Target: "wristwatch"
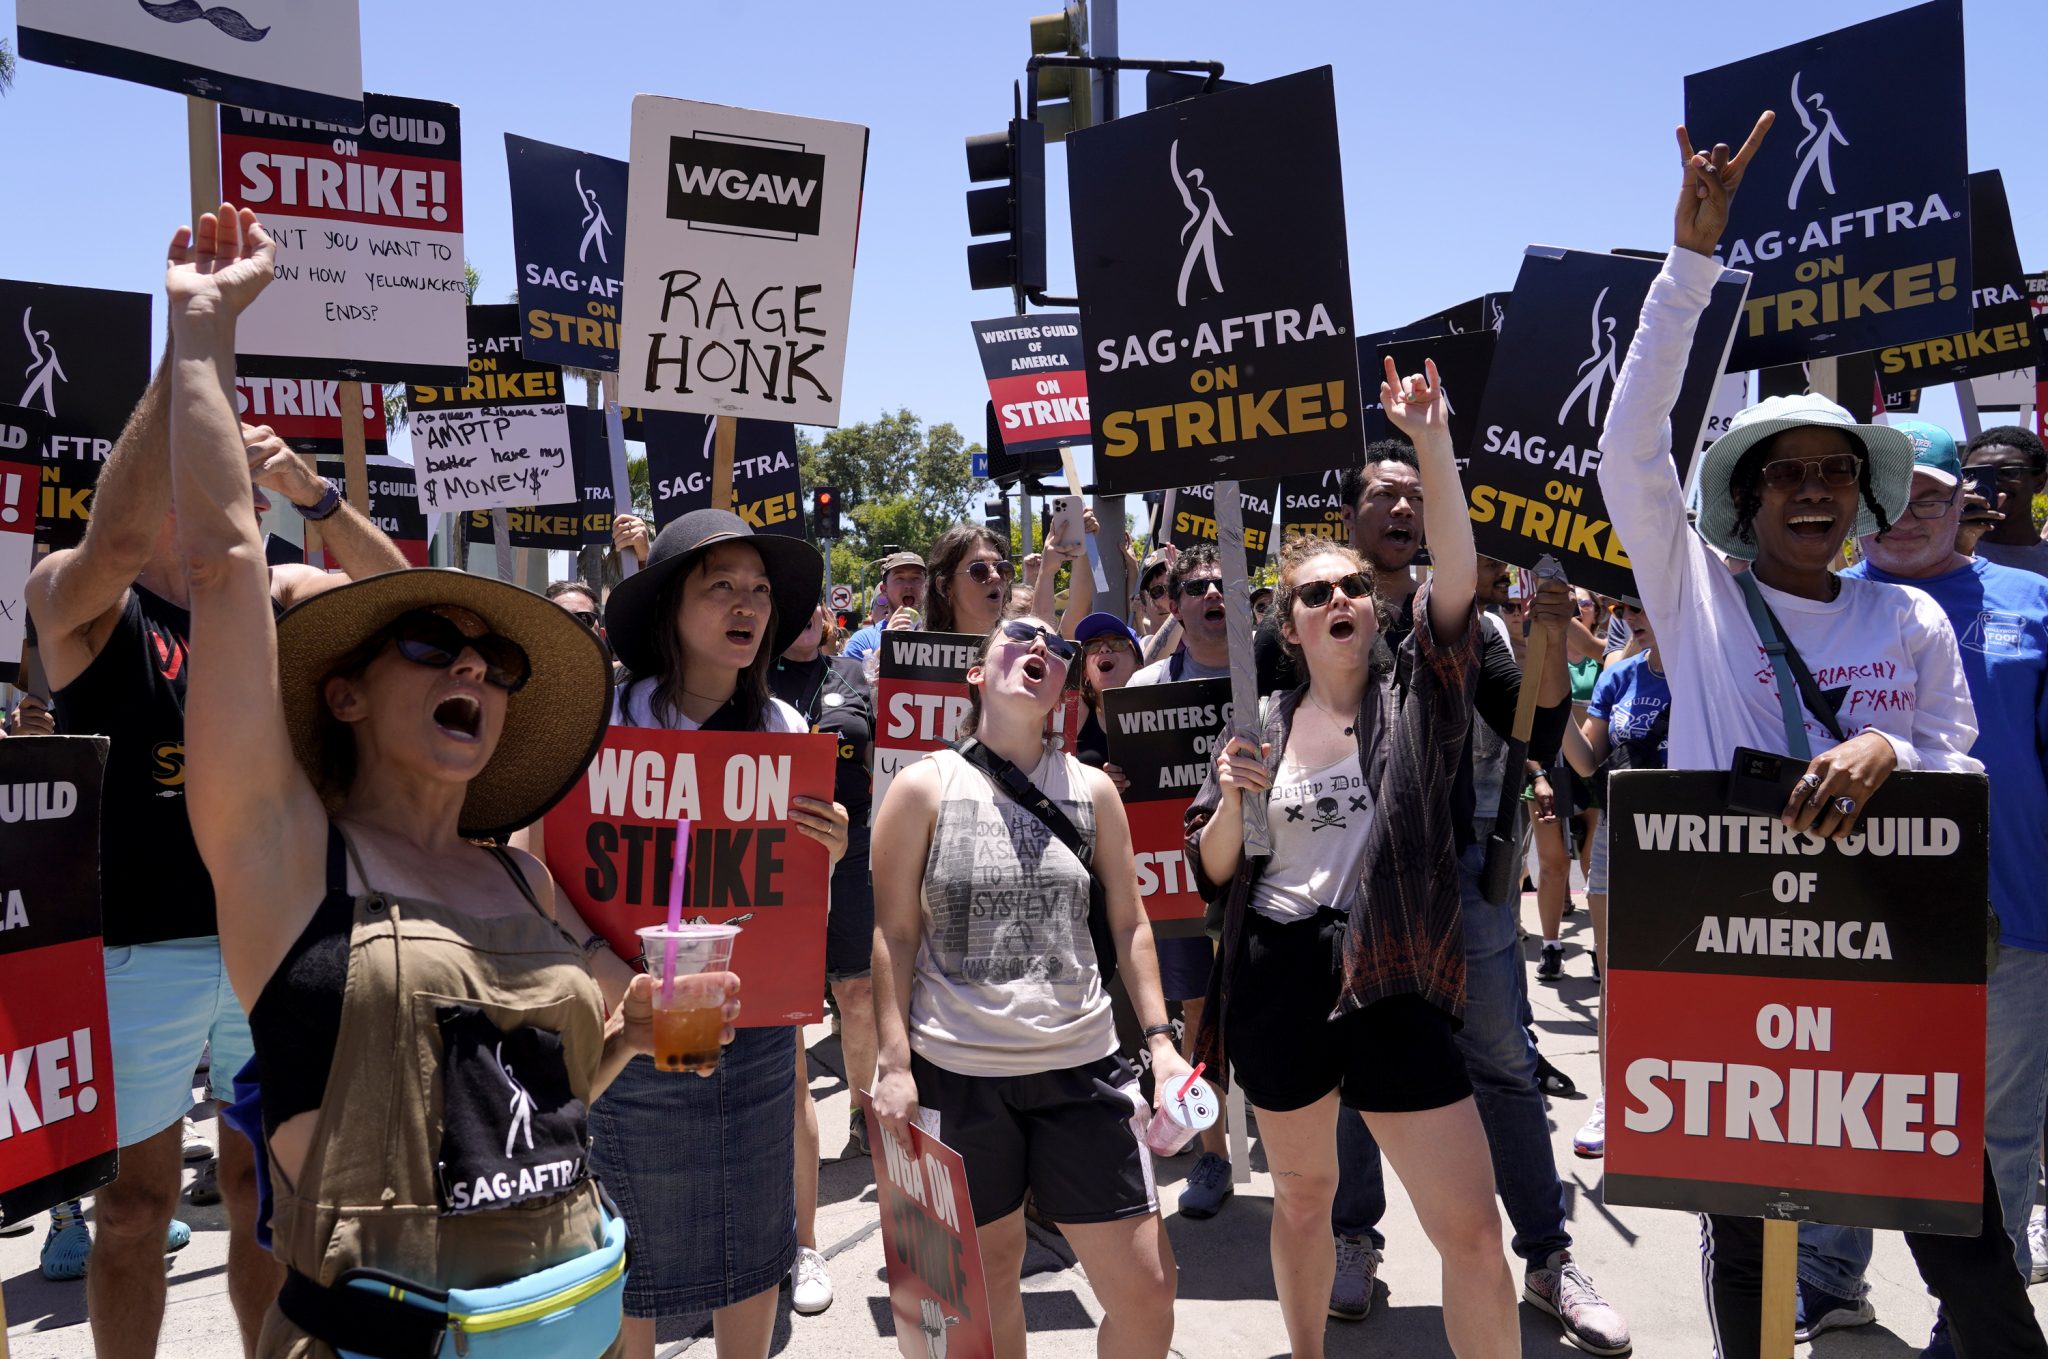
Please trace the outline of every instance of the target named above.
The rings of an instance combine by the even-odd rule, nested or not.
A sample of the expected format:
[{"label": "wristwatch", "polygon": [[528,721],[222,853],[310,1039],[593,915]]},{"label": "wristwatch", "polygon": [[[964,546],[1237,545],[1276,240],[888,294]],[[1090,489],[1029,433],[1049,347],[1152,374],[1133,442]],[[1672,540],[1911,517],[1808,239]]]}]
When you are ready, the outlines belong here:
[{"label": "wristwatch", "polygon": [[323,494],[311,506],[297,507],[302,518],[313,521],[322,521],[332,516],[338,508],[342,499],[341,489],[332,479],[323,477],[319,479],[325,487]]}]

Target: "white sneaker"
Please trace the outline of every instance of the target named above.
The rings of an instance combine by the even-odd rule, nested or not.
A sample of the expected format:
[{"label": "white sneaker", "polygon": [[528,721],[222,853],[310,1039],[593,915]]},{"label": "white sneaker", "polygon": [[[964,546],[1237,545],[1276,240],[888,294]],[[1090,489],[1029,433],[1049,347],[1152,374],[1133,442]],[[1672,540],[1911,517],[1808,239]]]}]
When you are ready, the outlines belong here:
[{"label": "white sneaker", "polygon": [[1593,1110],[1586,1121],[1574,1136],[1573,1143],[1575,1153],[1578,1157],[1593,1159],[1604,1157],[1605,1125],[1604,1094],[1597,1099]]},{"label": "white sneaker", "polygon": [[825,1258],[815,1248],[799,1246],[790,1274],[792,1307],[799,1314],[814,1315],[827,1310],[834,1300],[833,1286]]},{"label": "white sneaker", "polygon": [[2036,1205],[2031,1213],[2027,1231],[2027,1239],[2030,1261],[2029,1284],[2037,1284],[2048,1282],[2048,1210]]},{"label": "white sneaker", "polygon": [[187,1117],[183,1120],[182,1135],[182,1160],[186,1163],[202,1162],[213,1158],[214,1150],[200,1131],[192,1118]]}]

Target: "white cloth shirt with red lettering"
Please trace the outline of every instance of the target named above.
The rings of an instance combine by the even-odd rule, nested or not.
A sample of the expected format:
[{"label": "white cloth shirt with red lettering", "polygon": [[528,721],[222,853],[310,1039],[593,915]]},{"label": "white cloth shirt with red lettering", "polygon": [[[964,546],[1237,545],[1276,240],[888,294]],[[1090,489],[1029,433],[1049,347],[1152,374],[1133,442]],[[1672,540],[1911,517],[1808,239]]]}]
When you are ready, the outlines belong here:
[{"label": "white cloth shirt with red lettering", "polygon": [[[1733,573],[1687,523],[1684,497],[1670,453],[1669,419],[1697,322],[1722,268],[1717,260],[1675,247],[1652,288],[1613,397],[1601,446],[1600,483],[1613,524],[1633,564],[1639,595],[1656,628],[1661,660],[1672,692],[1669,768],[1726,769],[1737,746],[1787,754],[1785,723],[1773,672]],[[1983,765],[1969,754],[1978,730],[1955,636],[1941,608],[1920,589],[1845,577],[1837,598],[1826,602],[1795,597],[1758,583],[1780,625],[1836,708],[1848,737],[1875,730],[1891,741],[1899,769],[1980,773]],[[1809,743],[1816,756],[1837,743],[1802,704]]]}]

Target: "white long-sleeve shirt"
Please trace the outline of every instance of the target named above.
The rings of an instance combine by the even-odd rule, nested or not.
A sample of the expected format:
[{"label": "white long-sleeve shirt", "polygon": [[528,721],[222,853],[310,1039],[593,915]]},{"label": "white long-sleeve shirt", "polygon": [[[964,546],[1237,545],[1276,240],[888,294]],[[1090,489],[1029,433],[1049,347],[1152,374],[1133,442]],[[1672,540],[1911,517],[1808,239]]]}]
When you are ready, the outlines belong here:
[{"label": "white long-sleeve shirt", "polygon": [[[1789,754],[1776,680],[1734,575],[1687,523],[1683,493],[1670,454],[1669,421],[1696,326],[1722,268],[1712,259],[1679,247],[1672,251],[1651,289],[1612,400],[1601,445],[1600,484],[1612,522],[1633,565],[1638,591],[1654,625],[1672,696],[1669,768],[1726,769],[1737,746]],[[1838,598],[1824,602],[1787,594],[1757,581],[1763,595],[1824,693],[1835,699],[1841,727],[1849,737],[1876,730],[1894,745],[1898,769],[1980,772],[1983,765],[1968,754],[1978,731],[1954,633],[1940,607],[1920,589],[1843,577]],[[1802,704],[1808,738],[1816,755],[1837,743]]]}]

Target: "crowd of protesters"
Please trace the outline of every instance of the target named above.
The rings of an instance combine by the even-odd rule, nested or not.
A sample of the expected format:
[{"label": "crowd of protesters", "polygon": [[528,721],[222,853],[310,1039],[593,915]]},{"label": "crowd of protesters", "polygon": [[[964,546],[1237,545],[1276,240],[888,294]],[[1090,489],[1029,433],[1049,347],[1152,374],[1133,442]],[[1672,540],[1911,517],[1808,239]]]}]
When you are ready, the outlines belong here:
[{"label": "crowd of protesters", "polygon": [[[819,552],[707,508],[661,527],[618,515],[614,548],[639,566],[612,589],[562,580],[540,595],[462,572],[406,568],[395,546],[269,429],[239,424],[231,403],[235,320],[272,275],[273,244],[253,214],[224,204],[172,239],[166,273],[171,346],[103,469],[84,541],[39,563],[27,590],[47,699],[25,694],[5,716],[5,734],[109,737],[104,806],[131,850],[102,859],[108,1002],[121,1153],[119,1178],[52,1217],[44,1272],[83,1278],[99,1354],[155,1352],[197,1069],[222,1107],[215,1178],[230,1224],[226,1285],[248,1354],[411,1353],[421,1325],[401,1286],[503,1295],[541,1278],[591,1282],[562,1331],[584,1352],[652,1356],[660,1318],[710,1312],[720,1355],[766,1356],[784,1283],[799,1314],[831,1306],[834,1280],[815,1236],[821,1137],[801,1029],[738,1028],[740,978],[691,978],[729,1021],[715,1073],[699,1081],[655,1069],[645,968],[582,921],[548,874],[537,818],[575,783],[609,726],[835,736],[832,800],[796,798],[791,821],[830,855],[825,974],[847,1080],[893,1132],[920,1118],[964,1157],[999,1353],[1023,1354],[1026,1213],[1066,1235],[1103,1307],[1103,1353],[1166,1355],[1177,1289],[1134,1059],[1112,1021],[1112,973],[1135,1015],[1157,1098],[1195,1062],[1246,1096],[1274,1183],[1269,1250],[1291,1352],[1320,1356],[1327,1319],[1366,1319],[1386,1250],[1384,1166],[1401,1178],[1442,1267],[1444,1332],[1460,1357],[1518,1354],[1517,1292],[1587,1353],[1627,1354],[1630,1327],[1575,1259],[1528,988],[1563,977],[1575,869],[1589,903],[1595,981],[1610,921],[1604,780],[1617,769],[1724,769],[1737,745],[1784,753],[1807,766],[1783,819],[1840,838],[1895,770],[1986,773],[1998,963],[1989,983],[1983,1230],[1975,1237],[1907,1236],[1940,1313],[1927,1355],[2048,1355],[2024,1289],[2048,1276],[2048,1228],[2035,1201],[2048,1096],[2048,905],[2048,548],[2032,515],[2048,456],[2026,429],[1989,428],[1961,447],[1937,426],[1861,424],[1825,396],[1776,397],[1745,410],[1702,456],[1692,510],[1669,464],[1667,417],[1718,266],[1711,256],[1766,115],[1745,147],[1683,150],[1675,236],[1615,390],[1599,477],[1642,597],[1611,601],[1475,554],[1437,375],[1385,372],[1380,398],[1394,431],[1343,473],[1340,539],[1289,538],[1256,605],[1258,709],[1227,731],[1186,816],[1186,856],[1210,909],[1206,932],[1156,939],[1144,915],[1103,694],[1231,675],[1231,582],[1214,547],[1123,552],[1128,598],[1095,599],[1085,537],[1055,538],[1017,570],[1006,534],[965,522],[875,563],[870,616],[848,631],[824,609]],[[872,792],[877,651],[900,628],[976,638],[960,740]],[[1817,670],[1882,664],[1914,701],[1855,720],[1800,707],[1751,680],[1759,614]],[[1799,1235],[1797,1335],[1869,1323],[1869,1231],[1807,1224]],[[1704,1217],[1705,1313],[1722,1359],[1758,1350],[1761,1224]],[[993,973],[970,888],[991,871],[1045,898],[1040,966]],[[538,1163],[573,1165],[563,1182],[485,1211],[449,1211],[449,1189],[514,1135]],[[257,517],[275,495],[317,524],[336,571],[266,565]],[[1223,1127],[1194,1140],[1177,1212],[1213,1219],[1235,1192]],[[1342,799],[1335,839],[1275,816],[1270,854],[1245,852],[1244,814]],[[1047,719],[1069,689],[1082,698],[1072,755],[1046,740]],[[544,1118],[494,1095],[506,1083],[568,1092]],[[1572,1141],[1582,1158],[1605,1152],[1604,1090]],[[1525,864],[1536,886],[1533,938],[1521,911]],[[857,1111],[847,1150],[869,1150]]]}]

